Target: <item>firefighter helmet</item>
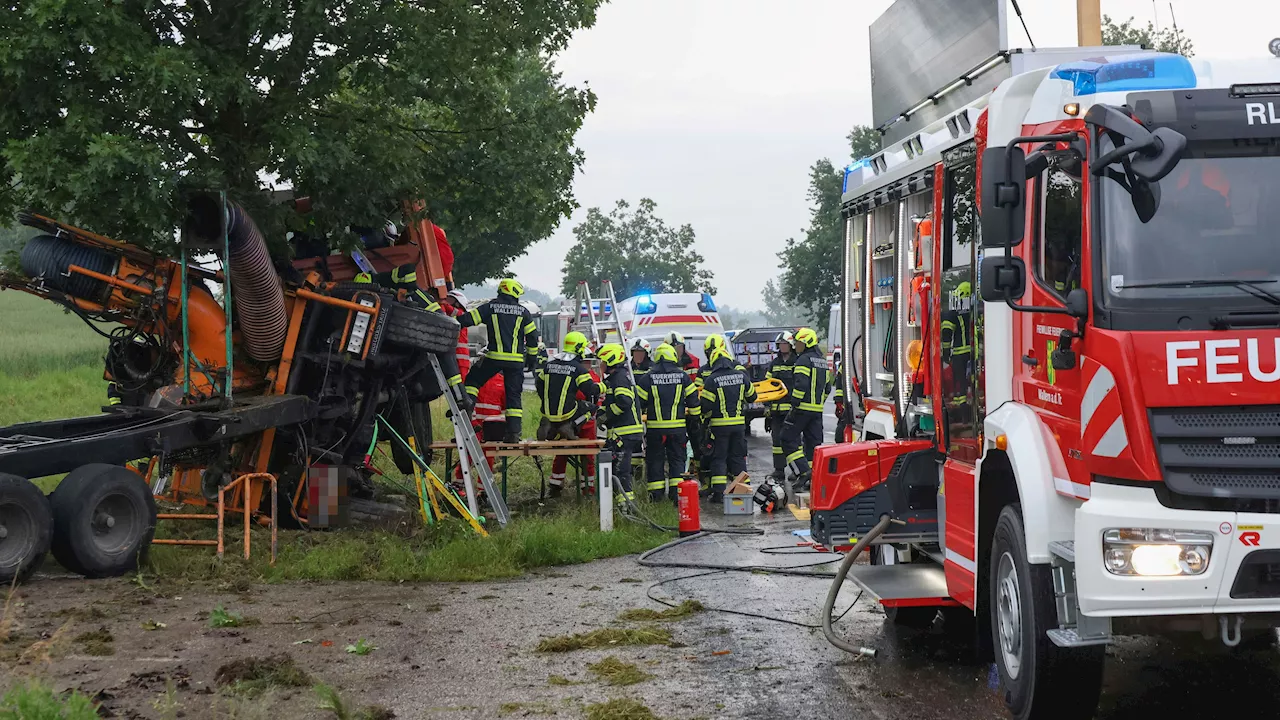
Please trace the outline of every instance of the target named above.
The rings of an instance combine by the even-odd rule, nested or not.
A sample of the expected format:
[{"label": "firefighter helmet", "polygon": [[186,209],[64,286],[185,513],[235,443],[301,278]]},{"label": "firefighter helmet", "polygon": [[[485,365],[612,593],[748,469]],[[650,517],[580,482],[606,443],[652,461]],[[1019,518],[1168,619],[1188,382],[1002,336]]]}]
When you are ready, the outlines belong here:
[{"label": "firefighter helmet", "polygon": [[468,302],[468,300],[464,293],[459,289],[454,289],[449,291],[448,296],[453,300],[455,305],[460,308],[465,308]]},{"label": "firefighter helmet", "polygon": [[500,281],[498,285],[498,293],[505,294],[517,298],[521,297],[524,292],[524,287],[520,282],[512,278],[508,278]]},{"label": "firefighter helmet", "polygon": [[795,339],[794,334],[790,331],[783,331],[776,338],[775,342],[779,343],[787,343],[793,350],[795,346]]},{"label": "firefighter helmet", "polygon": [[722,335],[716,334],[712,334],[707,336],[704,342],[704,351],[709,359],[716,349],[722,349],[726,347],[726,340]]},{"label": "firefighter helmet", "polygon": [[585,353],[588,348],[588,341],[586,337],[583,333],[577,331],[573,331],[566,334],[563,340],[562,346],[564,351],[571,353],[580,355]]},{"label": "firefighter helmet", "polygon": [[818,340],[816,333],[813,329],[805,327],[795,333],[795,341],[805,348],[813,348],[817,346]]},{"label": "firefighter helmet", "polygon": [[674,348],[675,345],[685,345],[685,339],[683,335],[676,331],[672,331],[666,334],[663,339],[665,343],[670,345]]},{"label": "firefighter helmet", "polygon": [[971,285],[967,280],[958,284],[956,288],[953,292],[953,296],[960,298],[966,298],[971,296]]},{"label": "firefighter helmet", "polygon": [[637,338],[630,343],[630,351],[641,350],[647,355],[651,354],[651,347],[649,342],[643,338]]},{"label": "firefighter helmet", "polygon": [[673,363],[677,362],[677,356],[675,351],[671,344],[664,342],[657,346],[653,354],[654,360],[660,362],[665,360]]},{"label": "firefighter helmet", "polygon": [[598,356],[605,366],[611,368],[616,366],[624,362],[626,358],[626,354],[621,344],[609,343],[602,346],[599,351]]}]

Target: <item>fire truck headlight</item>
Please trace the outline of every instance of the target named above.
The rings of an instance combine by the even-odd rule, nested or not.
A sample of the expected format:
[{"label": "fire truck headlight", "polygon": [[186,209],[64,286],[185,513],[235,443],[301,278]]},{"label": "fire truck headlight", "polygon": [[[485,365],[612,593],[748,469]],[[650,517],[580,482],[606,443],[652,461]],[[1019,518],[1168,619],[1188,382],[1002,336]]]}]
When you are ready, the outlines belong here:
[{"label": "fire truck headlight", "polygon": [[1116,528],[1106,530],[1103,535],[1103,563],[1111,574],[1126,576],[1161,577],[1200,575],[1208,569],[1214,536],[1207,532],[1145,528]]}]

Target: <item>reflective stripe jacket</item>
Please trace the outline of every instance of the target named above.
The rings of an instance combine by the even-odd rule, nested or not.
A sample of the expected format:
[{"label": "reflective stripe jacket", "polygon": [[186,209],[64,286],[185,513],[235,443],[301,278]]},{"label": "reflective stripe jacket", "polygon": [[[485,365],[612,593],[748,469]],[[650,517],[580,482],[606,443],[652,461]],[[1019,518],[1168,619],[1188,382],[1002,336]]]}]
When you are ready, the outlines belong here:
[{"label": "reflective stripe jacket", "polygon": [[638,379],[636,393],[641,402],[643,411],[647,418],[647,427],[651,429],[684,428],[687,413],[697,414],[698,400],[693,381],[678,365],[667,361],[662,361],[653,365],[649,372]]},{"label": "reflective stripe jacket", "polygon": [[[469,330],[464,326],[459,332],[456,350],[456,357],[460,372],[464,380],[470,368],[471,358],[469,347]],[[465,308],[451,303],[446,307],[446,312],[460,321],[468,312]]]},{"label": "reflective stripe jacket", "polygon": [[844,386],[844,369],[842,364],[838,364],[835,369],[831,372],[832,394],[836,403],[843,403],[845,399]]},{"label": "reflective stripe jacket", "polygon": [[964,355],[971,353],[971,347],[968,340],[968,330],[965,318],[955,311],[947,310],[942,313],[941,332],[940,338],[944,361],[952,355]]},{"label": "reflective stripe jacket", "polygon": [[[780,352],[771,362],[766,373],[766,378],[775,378],[781,381],[789,390],[793,373],[793,365],[796,355],[792,353],[784,357]],[[792,402],[789,395],[772,403],[772,408],[779,411],[789,411],[792,407]]]},{"label": "reflective stripe jacket", "polygon": [[541,409],[544,417],[553,422],[561,422],[572,418],[578,413],[578,404],[577,395],[580,390],[589,401],[595,401],[599,396],[599,387],[580,357],[570,354],[563,354],[551,359],[538,370],[535,381],[536,388],[541,400]]},{"label": "reflective stripe jacket", "polygon": [[636,389],[624,369],[620,367],[608,374],[604,382],[605,390],[604,402],[605,420],[610,438],[640,433],[645,430],[640,417],[640,410],[636,395]]},{"label": "reflective stripe jacket", "polygon": [[479,389],[473,412],[473,424],[478,424],[486,422],[505,422],[505,385],[503,373],[497,373]]},{"label": "reflective stripe jacket", "polygon": [[536,325],[529,312],[516,298],[502,294],[472,310],[458,319],[464,328],[485,323],[488,333],[488,352],[486,356],[492,360],[524,363],[524,354],[537,345],[539,338]]},{"label": "reflective stripe jacket", "polygon": [[632,373],[637,383],[641,377],[649,372],[652,366],[651,360],[647,359],[638,365],[632,364]]},{"label": "reflective stripe jacket", "polygon": [[827,360],[815,347],[799,354],[794,362],[790,394],[797,410],[821,413],[830,385],[830,377]]},{"label": "reflective stripe jacket", "polygon": [[705,376],[701,393],[701,401],[703,416],[709,419],[709,425],[713,427],[737,425],[745,425],[744,413],[746,405],[755,400],[756,392],[748,374],[742,366],[738,365],[730,358],[720,357],[710,367],[710,371]]}]

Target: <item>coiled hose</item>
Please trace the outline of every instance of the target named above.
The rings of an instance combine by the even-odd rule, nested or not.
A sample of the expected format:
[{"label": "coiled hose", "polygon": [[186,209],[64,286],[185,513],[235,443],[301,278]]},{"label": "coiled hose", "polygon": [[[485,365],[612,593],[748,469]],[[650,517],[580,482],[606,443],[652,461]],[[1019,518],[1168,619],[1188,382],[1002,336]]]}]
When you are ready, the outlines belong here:
[{"label": "coiled hose", "polygon": [[[245,350],[252,359],[263,362],[275,361],[281,357],[287,331],[287,318],[280,278],[274,268],[261,232],[246,211],[236,203],[227,202],[226,230],[230,247],[229,265],[233,314],[237,318]],[[201,245],[221,248],[223,224],[220,199],[209,195],[198,195],[189,200],[189,213],[183,228],[190,240]]]},{"label": "coiled hose", "polygon": [[118,258],[109,251],[75,242],[69,239],[46,235],[39,235],[29,240],[22,251],[20,261],[24,274],[31,278],[41,277],[47,286],[73,297],[101,305],[107,302],[111,288],[106,282],[80,274],[69,272],[69,266],[76,265],[101,274],[113,275]]}]

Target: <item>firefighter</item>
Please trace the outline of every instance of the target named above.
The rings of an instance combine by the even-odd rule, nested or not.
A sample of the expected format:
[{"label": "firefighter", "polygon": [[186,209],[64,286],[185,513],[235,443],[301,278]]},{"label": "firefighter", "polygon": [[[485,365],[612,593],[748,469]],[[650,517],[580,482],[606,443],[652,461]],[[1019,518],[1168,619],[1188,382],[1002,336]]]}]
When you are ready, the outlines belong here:
[{"label": "firefighter", "polygon": [[[542,419],[537,434],[538,440],[573,440],[579,437],[579,429],[588,417],[587,407],[577,399],[579,390],[593,405],[600,395],[599,385],[590,372],[583,358],[587,345],[587,338],[580,332],[574,331],[566,334],[562,344],[563,352],[548,360],[537,374],[535,385],[541,400]],[[562,465],[559,477],[553,473],[549,481],[551,498],[560,496],[564,478]]]},{"label": "firefighter", "polygon": [[484,359],[472,367],[466,382],[466,391],[474,398],[485,383],[495,374],[503,373],[506,398],[507,433],[504,442],[519,442],[521,434],[523,414],[521,397],[526,354],[534,352],[539,340],[537,326],[528,310],[518,300],[525,290],[518,281],[508,278],[499,282],[497,296],[458,318],[463,328],[485,323],[487,329],[489,350]]},{"label": "firefighter", "polygon": [[677,364],[689,375],[691,379],[696,379],[698,374],[699,363],[698,359],[687,352],[685,340],[682,334],[675,331],[671,331],[664,337],[664,341],[672,347],[677,357]]},{"label": "firefighter", "polygon": [[968,322],[970,308],[971,286],[969,282],[965,281],[958,284],[951,296],[951,307],[943,310],[941,318],[941,330],[940,335],[942,362],[950,366],[952,375],[952,397],[967,399],[972,356],[971,332]]},{"label": "firefighter", "polygon": [[[585,420],[576,427],[576,437],[580,439],[597,439],[596,412],[595,400],[589,399],[583,387],[578,387],[575,398],[581,410],[588,413]],[[594,494],[594,486],[596,465],[594,454],[580,457],[587,494]],[[555,483],[557,479],[562,486],[566,473],[569,455],[557,455],[553,458],[550,482]],[[596,372],[591,366],[594,355],[589,345],[579,353],[584,365],[599,389],[598,397],[603,394],[604,389]],[[587,341],[584,334],[583,340]]]},{"label": "firefighter", "polygon": [[[700,481],[704,475],[710,480],[712,460],[714,448],[706,416],[701,411],[700,405],[698,414],[687,416],[687,430],[691,447],[695,449],[694,456],[698,465]],[[745,372],[745,368],[734,361],[725,338],[718,334],[710,334],[704,341],[704,356],[708,358],[708,364],[700,366],[694,378],[695,384],[694,391],[700,395],[706,379],[711,371],[711,357],[721,351],[727,356],[736,368]]]},{"label": "firefighter", "polygon": [[599,356],[605,368],[604,395],[602,414],[602,422],[607,428],[607,446],[613,454],[613,475],[619,489],[615,499],[616,504],[625,505],[632,503],[635,498],[632,480],[632,457],[642,451],[642,441],[644,430],[634,386],[626,368],[626,352],[621,344],[606,344],[600,348]]},{"label": "firefighter", "polygon": [[648,373],[652,364],[650,357],[651,348],[649,342],[642,338],[637,338],[629,342],[632,374],[637,382],[641,376]]},{"label": "firefighter", "polygon": [[686,415],[700,402],[693,388],[693,380],[679,367],[675,349],[665,341],[653,350],[654,366],[637,382],[636,393],[647,421],[645,436],[645,457],[647,484],[651,500],[661,500],[666,489],[673,502],[677,500],[678,486],[686,469],[687,451]]},{"label": "firefighter", "polygon": [[[772,444],[773,471],[769,477],[779,483],[783,480],[787,463],[782,446],[782,432],[786,418],[793,406],[788,394],[770,405],[767,422]],[[784,331],[777,336],[778,353],[771,362],[766,373],[766,379],[772,378],[780,380],[789,391],[795,357],[794,348],[794,335],[789,331]]]},{"label": "firefighter", "polygon": [[[457,345],[456,358],[461,377],[465,381],[471,365],[471,359],[469,343],[469,329],[464,327],[459,330]],[[449,291],[444,306],[446,313],[458,319],[468,312],[466,306],[468,301],[464,293],[459,289],[454,288]]]},{"label": "firefighter", "polygon": [[786,419],[782,433],[782,442],[787,464],[793,480],[793,490],[798,493],[807,490],[810,477],[810,464],[814,449],[823,442],[823,408],[830,385],[827,361],[817,347],[818,341],[815,330],[805,327],[796,332],[794,338],[800,350],[794,362],[790,394],[793,406]]},{"label": "firefighter", "polygon": [[844,370],[841,353],[838,349],[833,354],[834,367],[831,372],[832,393],[835,407],[836,425],[834,439],[836,443],[844,442],[844,436],[849,424],[846,414],[846,406],[844,388]]},{"label": "firefighter", "polygon": [[743,367],[737,364],[724,345],[720,344],[709,353],[709,372],[705,375],[700,395],[703,417],[707,418],[707,427],[713,449],[710,457],[712,502],[721,502],[728,479],[745,471],[746,453],[745,405],[755,400],[756,392],[748,374]]}]

